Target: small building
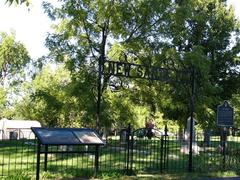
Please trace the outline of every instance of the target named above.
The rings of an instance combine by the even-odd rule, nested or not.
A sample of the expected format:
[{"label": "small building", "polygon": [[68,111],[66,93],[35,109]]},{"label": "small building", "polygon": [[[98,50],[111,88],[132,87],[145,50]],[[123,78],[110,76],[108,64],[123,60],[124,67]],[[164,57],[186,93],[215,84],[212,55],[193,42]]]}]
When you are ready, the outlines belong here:
[{"label": "small building", "polygon": [[34,139],[35,137],[34,133],[32,132],[31,127],[41,127],[41,126],[40,122],[36,121],[28,120],[9,120],[4,118],[0,120],[0,140],[15,139]]}]

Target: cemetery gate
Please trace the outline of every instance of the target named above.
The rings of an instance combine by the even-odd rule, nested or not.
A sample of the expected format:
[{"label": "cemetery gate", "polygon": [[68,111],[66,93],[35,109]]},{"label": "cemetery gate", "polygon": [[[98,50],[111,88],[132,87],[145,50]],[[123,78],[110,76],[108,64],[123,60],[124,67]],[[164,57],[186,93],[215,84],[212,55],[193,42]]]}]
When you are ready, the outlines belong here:
[{"label": "cemetery gate", "polygon": [[134,171],[141,172],[162,172],[167,166],[167,134],[163,133],[156,129],[141,128],[136,130],[132,131],[130,138],[129,150],[129,167],[128,167],[130,172],[136,172]]},{"label": "cemetery gate", "polygon": [[153,129],[148,128],[132,129],[131,128],[130,124],[129,127],[120,131],[120,139],[116,141],[115,139],[109,139],[105,146],[102,150],[102,154],[110,151],[112,152],[107,154],[110,155],[108,158],[111,162],[114,161],[114,163],[109,163],[112,165],[107,168],[103,166],[107,163],[105,156],[101,156],[101,170],[105,171],[106,169],[119,170],[127,171],[128,174],[132,174],[142,172],[150,172],[157,173],[166,171],[168,167],[168,158],[169,146],[168,142],[167,128],[164,130],[160,130],[152,128]]},{"label": "cemetery gate", "polygon": [[[104,76],[110,78],[111,76],[131,78],[136,78],[145,79],[151,81],[160,81],[165,83],[169,83],[176,77],[180,83],[182,81],[179,79],[184,74],[188,74],[190,78],[189,83],[191,87],[190,98],[189,96],[190,104],[190,123],[191,121],[190,128],[189,148],[188,165],[188,169],[190,173],[193,169],[192,165],[193,157],[193,146],[192,148],[193,138],[192,134],[193,130],[193,121],[194,107],[195,101],[194,103],[195,95],[195,76],[196,72],[194,66],[191,67],[191,70],[187,71],[177,71],[172,69],[153,66],[152,65],[148,66],[147,65],[130,63],[126,62],[122,62],[106,60],[105,57],[101,56],[98,63],[98,77],[97,96],[96,127],[98,131],[100,129],[101,109],[102,89],[104,80]],[[138,134],[138,131],[135,131],[132,136],[131,144],[132,148],[131,154],[135,154],[133,153],[136,149],[133,147],[137,148],[142,147],[138,144],[135,144],[134,134]],[[138,161],[139,163],[144,159],[147,163],[148,161],[153,162],[150,160],[154,157],[152,155],[147,158],[139,159]],[[134,162],[134,155],[131,156],[132,162]],[[139,143],[144,143],[138,140],[137,140],[135,141]],[[155,143],[153,147],[158,147]],[[129,160],[129,151],[128,153],[128,162]],[[127,161],[127,170],[129,164]],[[138,150],[140,151],[136,151],[140,153],[142,151]],[[173,74],[177,75],[172,77]],[[146,141],[145,143],[150,143]],[[151,166],[151,163],[148,165]],[[134,167],[130,167],[131,169]]]}]

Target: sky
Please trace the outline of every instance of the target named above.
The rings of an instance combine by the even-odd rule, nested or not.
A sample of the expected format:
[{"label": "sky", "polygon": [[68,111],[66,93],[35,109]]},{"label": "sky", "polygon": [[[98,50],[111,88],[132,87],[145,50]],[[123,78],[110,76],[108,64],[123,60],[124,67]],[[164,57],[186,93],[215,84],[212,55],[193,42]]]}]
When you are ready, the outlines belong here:
[{"label": "sky", "polygon": [[14,5],[10,6],[4,3],[6,0],[0,0],[0,32],[5,32],[9,33],[14,30],[16,34],[16,39],[24,44],[28,51],[31,57],[35,59],[42,56],[48,52],[47,48],[44,47],[46,37],[48,32],[51,32],[51,26],[52,22],[51,21],[44,12],[44,11],[41,7],[43,0],[32,0],[32,4],[29,8],[24,5],[18,6]]},{"label": "sky", "polygon": [[[30,7],[26,7],[25,5],[17,6],[14,5],[10,6],[4,3],[6,0],[0,0],[0,32],[5,32],[9,33],[14,30],[16,34],[16,39],[24,44],[28,51],[30,55],[34,60],[48,53],[48,51],[44,44],[45,44],[45,39],[48,33],[52,31],[51,26],[52,22],[47,16],[41,6],[43,0],[32,0],[32,3]],[[235,13],[240,19],[240,0],[228,0],[228,4],[232,4],[235,9]],[[56,2],[56,0],[51,0],[51,2]]]}]

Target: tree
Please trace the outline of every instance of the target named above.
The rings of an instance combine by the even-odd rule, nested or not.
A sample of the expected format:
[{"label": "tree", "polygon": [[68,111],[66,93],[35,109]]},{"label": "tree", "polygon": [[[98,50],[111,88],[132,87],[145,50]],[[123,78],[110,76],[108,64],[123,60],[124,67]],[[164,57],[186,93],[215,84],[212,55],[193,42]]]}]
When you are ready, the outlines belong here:
[{"label": "tree", "polygon": [[[85,116],[90,124],[93,124],[93,112],[97,109],[95,104],[101,95],[102,99],[101,115],[105,120],[104,124],[110,124],[113,118],[109,116],[118,103],[113,97],[121,97],[123,102],[126,97],[128,104],[121,107],[125,109],[130,120],[133,116],[130,108],[135,105],[149,106],[152,115],[161,110],[166,119],[177,120],[182,127],[189,115],[189,108],[191,92],[190,78],[193,71],[196,77],[195,82],[196,87],[195,92],[196,112],[198,112],[198,118],[203,127],[207,127],[214,123],[215,107],[224,98],[229,98],[236,91],[238,83],[232,84],[232,80],[239,81],[239,73],[235,68],[240,64],[237,60],[239,49],[239,40],[237,35],[239,28],[232,9],[228,9],[224,1],[216,0],[210,0],[197,1],[193,0],[181,1],[120,1],[80,1],[66,0],[60,8],[55,8],[48,3],[44,4],[45,10],[53,20],[59,20],[55,27],[55,33],[48,36],[47,45],[51,52],[50,57],[59,62],[64,63],[71,73],[73,87],[72,96],[78,99],[80,105],[85,105]],[[99,64],[107,59],[118,60],[152,66],[159,66],[171,69],[171,82],[167,85],[162,82],[157,83],[145,80],[129,80],[125,78],[118,78],[107,76],[98,76]],[[232,47],[230,41],[234,32],[235,43]],[[119,115],[114,116],[120,118],[122,111],[118,111]],[[101,89],[96,83],[101,81]],[[125,94],[119,93],[120,90]]]},{"label": "tree", "polygon": [[[86,112],[92,112],[97,100],[97,90],[96,81],[98,74],[99,67],[98,64],[109,58],[108,57],[108,53],[115,45],[119,44],[123,46],[124,52],[114,51],[119,54],[126,53],[129,57],[129,61],[134,61],[134,58],[130,57],[146,49],[152,44],[152,40],[156,35],[157,31],[160,35],[164,36],[164,28],[160,27],[166,22],[166,18],[169,8],[170,1],[124,1],[120,2],[116,1],[77,1],[69,0],[64,2],[61,8],[55,8],[47,3],[44,4],[45,10],[52,19],[58,19],[62,21],[56,27],[56,33],[48,36],[47,45],[49,48],[52,56],[56,61],[64,62],[65,64],[71,72],[73,80],[83,88],[84,86],[88,87],[88,91],[93,94],[95,98],[86,99],[85,105],[92,104],[90,109]],[[101,112],[104,118],[108,119],[107,113],[107,109],[104,109],[109,102],[105,99],[105,91],[109,82],[111,84],[109,77],[105,76],[99,78],[98,82],[102,81],[102,85],[100,91],[103,98],[102,108]],[[81,100],[81,94],[75,94]],[[123,79],[116,79],[120,82]],[[143,43],[146,46],[142,47]]]},{"label": "tree", "polygon": [[237,93],[233,95],[231,101],[231,105],[234,109],[234,125],[237,129],[239,127],[240,123],[240,94],[238,91]]},{"label": "tree", "polygon": [[66,127],[79,126],[80,123],[79,118],[83,115],[83,110],[79,107],[77,102],[75,98],[70,96],[69,93],[71,86],[68,85],[71,83],[70,73],[63,66],[53,67],[49,65],[43,68],[35,77],[32,82],[29,83],[25,92],[26,95],[22,101],[15,104],[15,110],[14,117],[32,119],[36,119],[46,126],[53,127]]},{"label": "tree", "polygon": [[18,42],[15,40],[15,36],[14,34],[8,35],[5,33],[1,33],[0,38],[0,83],[2,87],[7,87],[5,86],[9,83],[15,83],[15,82],[20,80],[21,76],[24,72],[24,68],[30,60],[30,58],[26,49],[22,43]]},{"label": "tree", "polygon": [[26,49],[22,43],[16,41],[15,39],[15,35],[13,34],[9,35],[5,33],[0,33],[0,78],[1,100],[2,106],[8,105],[5,103],[11,101],[11,97],[13,92],[18,89],[17,87],[24,81],[25,69],[26,65],[30,62],[30,58]]},{"label": "tree", "polygon": [[[196,86],[195,93],[196,111],[198,115],[198,118],[203,127],[212,127],[215,123],[215,110],[217,106],[222,100],[231,98],[232,94],[239,88],[239,71],[236,69],[240,62],[237,60],[240,45],[238,37],[239,29],[239,23],[235,17],[232,8],[227,8],[225,1],[212,0],[210,1],[205,0],[201,1],[187,0],[189,1],[175,1],[175,7],[172,16],[171,32],[170,33],[172,41],[170,47],[166,51],[166,57],[174,68],[191,72],[194,68],[196,73]],[[181,118],[184,125],[184,120],[189,116],[188,109],[184,108],[189,106],[189,98],[191,90],[184,82],[183,85],[173,85],[174,89],[169,88],[172,95],[169,102],[164,107],[165,116],[172,119]],[[232,40],[236,42],[233,45],[231,42]],[[231,34],[237,34],[234,36]]]}]

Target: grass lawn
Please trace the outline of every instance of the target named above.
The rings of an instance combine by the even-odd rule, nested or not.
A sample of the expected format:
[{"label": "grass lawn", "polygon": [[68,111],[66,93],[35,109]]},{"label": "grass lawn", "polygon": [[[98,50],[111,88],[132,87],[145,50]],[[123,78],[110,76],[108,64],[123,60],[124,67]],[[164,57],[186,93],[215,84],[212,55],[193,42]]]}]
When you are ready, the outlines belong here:
[{"label": "grass lawn", "polygon": [[[95,180],[99,179],[108,180],[112,179],[113,180],[135,180],[139,179],[146,180],[152,179],[173,180],[186,180],[203,179],[207,178],[226,177],[235,177],[240,176],[240,175],[239,175],[232,171],[222,172],[221,171],[208,173],[181,173],[161,174],[139,174],[130,176],[124,175],[121,173],[111,171],[107,173],[100,173],[98,177],[88,176],[83,176],[79,175],[78,177],[70,176],[69,174],[63,173],[56,173],[52,174],[51,172],[44,172],[40,174],[41,179],[46,180],[50,179],[59,180],[77,180],[90,179]],[[14,174],[7,177],[4,177],[0,178],[0,179],[7,180],[34,180],[36,176],[32,175],[27,174],[29,173],[23,172]]]}]

